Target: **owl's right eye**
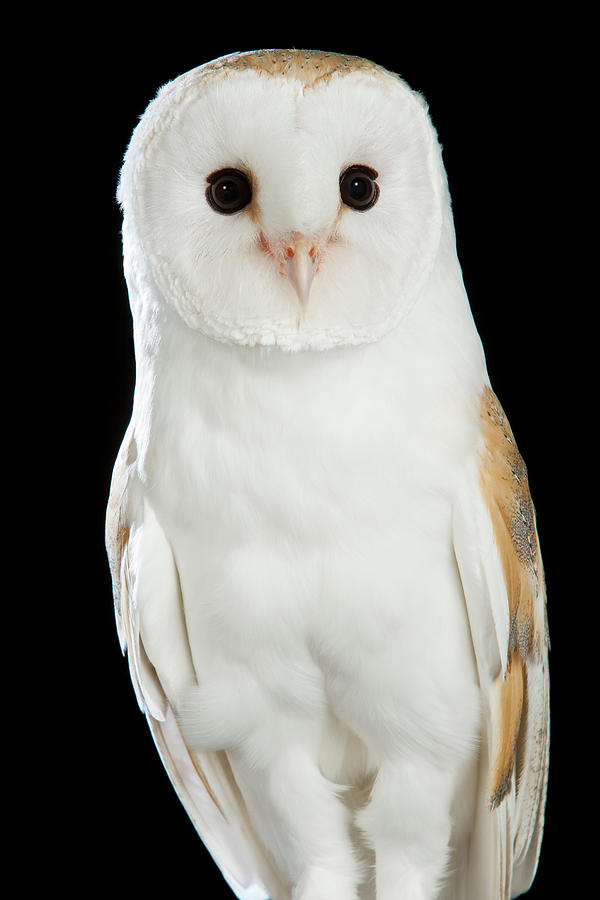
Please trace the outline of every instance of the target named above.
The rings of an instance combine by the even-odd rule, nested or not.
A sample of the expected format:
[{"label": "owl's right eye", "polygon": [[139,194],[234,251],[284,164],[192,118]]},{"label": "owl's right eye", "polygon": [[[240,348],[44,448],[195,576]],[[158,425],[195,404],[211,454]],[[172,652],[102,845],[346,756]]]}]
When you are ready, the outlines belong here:
[{"label": "owl's right eye", "polygon": [[227,215],[237,213],[250,203],[252,196],[251,184],[247,176],[237,169],[227,168],[214,172],[207,177],[208,185],[206,192],[206,197],[209,204],[216,212]]}]

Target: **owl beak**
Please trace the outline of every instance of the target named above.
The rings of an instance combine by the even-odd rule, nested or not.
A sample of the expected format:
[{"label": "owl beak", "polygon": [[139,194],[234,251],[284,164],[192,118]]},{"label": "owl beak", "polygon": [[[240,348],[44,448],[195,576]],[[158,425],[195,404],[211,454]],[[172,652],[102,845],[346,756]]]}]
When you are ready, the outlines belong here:
[{"label": "owl beak", "polygon": [[300,233],[293,233],[291,240],[285,242],[283,253],[283,266],[286,274],[297,295],[303,309],[305,309],[308,303],[311,285],[317,268],[320,256],[317,245]]}]

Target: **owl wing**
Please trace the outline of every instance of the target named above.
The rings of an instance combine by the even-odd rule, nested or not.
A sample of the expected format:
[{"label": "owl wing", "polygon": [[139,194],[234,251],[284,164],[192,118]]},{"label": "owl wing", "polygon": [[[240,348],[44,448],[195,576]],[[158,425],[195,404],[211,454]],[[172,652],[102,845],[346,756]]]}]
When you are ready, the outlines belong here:
[{"label": "owl wing", "polygon": [[224,751],[202,753],[192,752],[185,743],[172,708],[167,698],[179,683],[189,683],[195,679],[184,619],[178,573],[169,543],[136,474],[136,447],[131,424],[126,433],[114,467],[106,520],[106,543],[112,578],[117,628],[122,650],[127,653],[131,677],[140,708],[145,714],[159,754],[180,799],[199,834],[236,896],[242,900],[276,900],[284,894],[278,876],[252,830],[245,807]]},{"label": "owl wing", "polygon": [[[482,754],[479,805],[470,854],[475,888],[468,896],[515,897],[529,889],[537,868],[543,825],[549,750],[549,683],[545,585],[534,513],[525,467],[504,412],[489,386],[481,394],[479,451],[467,475],[454,512],[454,547],[464,592],[484,705],[486,727],[485,748]],[[491,873],[495,873],[496,883],[491,894],[487,893]]]}]

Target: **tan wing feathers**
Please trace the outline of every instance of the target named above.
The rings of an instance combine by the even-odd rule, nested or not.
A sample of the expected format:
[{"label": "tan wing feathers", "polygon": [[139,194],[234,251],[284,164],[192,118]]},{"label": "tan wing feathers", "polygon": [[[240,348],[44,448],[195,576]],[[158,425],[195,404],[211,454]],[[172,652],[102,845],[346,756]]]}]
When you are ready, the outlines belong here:
[{"label": "tan wing feathers", "polygon": [[499,675],[494,685],[493,708],[493,758],[490,777],[489,800],[491,806],[496,808],[510,789],[522,717],[528,660],[540,658],[547,645],[547,632],[545,616],[545,585],[535,521],[535,515],[528,484],[526,466],[518,450],[512,430],[497,398],[490,388],[486,387],[482,395],[480,408],[483,445],[480,470],[480,486],[491,520],[508,596],[510,627],[508,643],[508,664],[505,672]]},{"label": "tan wing feathers", "polygon": [[535,522],[535,515],[528,484],[526,466],[519,452],[509,423],[496,397],[488,386],[484,391],[481,408],[482,428],[485,449],[480,472],[482,491],[491,517],[502,566],[509,599],[511,630],[509,646],[511,650],[517,649],[524,658],[533,650],[540,652],[546,640],[545,629],[540,629],[537,621],[538,597],[544,594],[544,579]]},{"label": "tan wing feathers", "polygon": [[493,733],[494,756],[489,781],[489,803],[491,808],[497,808],[510,789],[515,762],[515,751],[519,734],[523,704],[523,663],[518,654],[510,654],[509,668],[504,677],[500,676],[494,686],[493,713],[494,720]]}]

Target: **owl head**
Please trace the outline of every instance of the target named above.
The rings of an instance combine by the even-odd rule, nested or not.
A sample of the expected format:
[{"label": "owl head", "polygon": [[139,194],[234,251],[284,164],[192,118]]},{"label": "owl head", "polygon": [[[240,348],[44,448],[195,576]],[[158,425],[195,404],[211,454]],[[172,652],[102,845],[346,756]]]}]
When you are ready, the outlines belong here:
[{"label": "owl head", "polygon": [[375,341],[396,326],[414,305],[435,264],[448,198],[439,145],[423,99],[395,75],[364,59],[312,51],[264,51],[230,55],[188,72],[162,88],[140,120],[127,151],[119,185],[119,199],[123,207],[125,266],[133,305],[173,309],[189,327],[219,341],[294,350],[320,349]]}]

